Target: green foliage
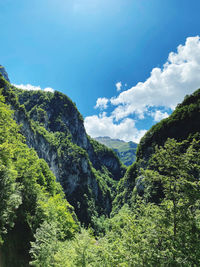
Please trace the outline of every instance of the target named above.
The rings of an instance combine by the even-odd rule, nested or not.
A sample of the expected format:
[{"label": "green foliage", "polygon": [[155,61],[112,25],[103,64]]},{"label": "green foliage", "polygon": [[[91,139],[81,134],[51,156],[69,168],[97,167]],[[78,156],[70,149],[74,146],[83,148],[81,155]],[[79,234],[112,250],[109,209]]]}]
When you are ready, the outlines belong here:
[{"label": "green foliage", "polygon": [[58,239],[62,240],[67,238],[71,238],[76,230],[77,226],[73,218],[71,213],[68,211],[73,210],[71,206],[67,202],[65,198],[64,200],[64,195],[61,191],[62,194],[57,194],[53,196],[49,197],[49,195],[48,194],[41,196],[44,198],[38,201],[38,207],[37,207],[39,215],[43,221],[45,221],[50,224],[50,223],[54,223],[58,229],[57,232]]},{"label": "green foliage", "polygon": [[[52,259],[52,254],[49,256],[55,264],[51,266],[124,266],[199,266],[200,262],[200,213],[199,209],[200,197],[199,195],[200,185],[199,179],[200,175],[200,143],[194,140],[190,144],[186,141],[181,143],[169,139],[163,147],[157,148],[151,160],[151,168],[141,172],[145,186],[145,190],[143,198],[137,196],[130,208],[128,205],[123,206],[111,219],[106,219],[102,217],[97,220],[99,227],[104,234],[100,233],[95,239],[91,233],[85,230],[76,234],[74,239],[58,243]],[[158,204],[149,202],[154,184],[159,183],[163,193],[163,197]],[[130,167],[129,172],[133,171]]]},{"label": "green foliage", "polygon": [[[68,200],[74,207],[80,221],[87,225],[92,222],[91,219],[98,214],[109,214],[111,210],[111,202],[116,192],[116,188],[114,180],[118,180],[123,176],[125,169],[121,164],[118,158],[113,151],[101,145],[98,149],[86,135],[83,124],[83,120],[74,103],[65,95],[56,91],[53,93],[40,90],[36,91],[30,91],[18,89],[12,86],[5,81],[0,79],[0,86],[2,86],[6,100],[12,107],[15,111],[15,117],[18,123],[22,123],[21,131],[27,138],[27,144],[35,149],[40,157],[43,157],[53,169],[56,174],[57,178],[62,185],[66,196]],[[40,175],[41,181],[44,185],[43,177]]]},{"label": "green foliage", "polygon": [[54,258],[54,254],[57,252],[58,248],[57,226],[57,225],[53,223],[48,224],[50,223],[47,222],[45,220],[37,230],[35,235],[34,236],[36,241],[31,243],[32,246],[30,252],[31,255],[33,260],[30,263],[31,266],[43,267],[50,266],[55,266]]},{"label": "green foliage", "polygon": [[[130,167],[122,179],[123,168],[116,168],[116,173],[110,171],[113,162],[108,160],[114,157],[116,162],[120,163],[113,151],[93,140],[88,137],[90,144],[90,158],[95,155],[94,166],[90,161],[86,151],[73,142],[74,138],[70,124],[74,119],[81,121],[80,116],[76,117],[76,107],[67,97],[60,93],[29,92],[13,89],[4,79],[0,79],[0,87],[3,87],[4,95],[22,118],[26,120],[34,134],[34,138],[40,138],[49,144],[50,149],[57,152],[58,166],[62,166],[61,172],[73,169],[79,176],[81,182],[73,193],[70,200],[74,205],[80,216],[92,225],[93,230],[80,229],[72,208],[64,197],[61,187],[55,180],[54,176],[43,159],[39,159],[35,151],[27,147],[22,136],[19,132],[20,128],[12,118],[13,114],[0,95],[0,194],[1,198],[0,209],[0,251],[3,266],[27,266],[29,261],[32,266],[43,267],[48,266],[89,266],[94,267],[109,266],[192,266],[200,266],[200,181],[200,151],[199,136],[199,117],[200,89],[191,96],[187,96],[171,116],[155,126],[145,135],[138,148],[138,160]],[[71,121],[65,121],[65,113],[71,116]],[[111,204],[114,204],[110,219],[106,216],[111,210]],[[63,186],[67,192],[69,183],[65,182]],[[138,188],[143,185],[143,191],[140,195]],[[56,112],[49,112],[53,106]],[[175,138],[166,140],[168,136]]]},{"label": "green foliage", "polygon": [[55,263],[54,267],[64,267],[77,266],[83,267],[90,266],[94,266],[93,263],[95,261],[95,246],[97,242],[96,241],[90,232],[83,229],[82,229],[80,233],[77,233],[73,239],[62,244],[62,245],[59,250],[55,255],[54,257]]},{"label": "green foliage", "polygon": [[93,173],[94,173],[100,188],[103,194],[104,195],[108,194],[112,196],[111,197],[112,199],[115,195],[116,191],[117,181],[114,180],[110,177],[111,175],[105,166],[102,166],[101,170],[98,170],[98,171],[93,168],[92,169]]},{"label": "green foliage", "polygon": [[[35,91],[26,91],[15,88],[13,88],[15,93],[17,96],[20,104],[24,104],[25,108],[29,114],[32,119],[43,123],[47,122],[48,128],[52,131],[62,131],[64,132],[68,130],[65,124],[64,118],[67,114],[69,118],[73,119],[71,115],[78,114],[78,120],[83,121],[83,119],[76,107],[75,103],[72,102],[70,98],[60,92],[56,91],[53,93],[49,92],[45,92],[41,90]],[[47,112],[51,116],[47,118]]]},{"label": "green foliage", "polygon": [[40,123],[46,123],[44,122],[48,119],[47,116],[47,112],[39,106],[37,109],[37,106],[35,106],[31,109],[30,113],[30,117],[34,119],[32,120],[36,120]]},{"label": "green foliage", "polygon": [[131,199],[133,190],[136,184],[136,179],[139,173],[138,167],[138,163],[136,161],[133,165],[129,166],[124,176],[119,182],[117,186],[117,193],[115,198],[113,202],[113,206],[112,213],[114,214],[119,211],[120,208],[126,203],[131,205]]},{"label": "green foliage", "polygon": [[137,159],[143,159],[148,160],[153,153],[156,145],[162,145],[166,142],[167,138],[173,138],[179,141],[183,141],[200,132],[199,122],[200,116],[199,110],[200,100],[200,89],[189,96],[186,96],[184,101],[176,107],[175,111],[167,118],[158,123],[151,128],[145,135],[141,140],[137,150]]},{"label": "green foliage", "polygon": [[[68,218],[62,218],[62,220],[65,219],[62,223],[62,227],[60,228],[60,217],[67,213],[62,210],[60,205],[60,211],[61,215],[56,212],[56,218],[49,217],[48,220],[44,220],[44,221],[36,231],[35,237],[35,241],[31,243],[31,248],[30,253],[33,259],[30,263],[30,265],[39,267],[50,266],[58,266],[58,262],[62,261],[63,264],[64,262],[64,258],[66,258],[66,256],[62,255],[64,257],[60,259],[55,255],[59,254],[61,249],[66,242],[61,242],[61,240],[65,240],[67,238],[66,237],[63,239],[63,233],[61,233],[61,229],[63,227],[68,228],[68,232],[72,229],[72,225],[69,225],[69,221]],[[75,224],[74,223],[71,217],[71,224]],[[72,237],[73,236],[71,234],[75,235],[73,234],[75,233],[70,233],[70,237]],[[67,225],[63,224],[64,221],[66,221]],[[50,211],[51,213],[55,211],[55,207],[53,209],[54,211]],[[71,258],[71,255],[67,255],[67,256]],[[69,239],[69,232],[68,233],[68,237]],[[63,210],[65,208],[63,207],[62,207]],[[63,266],[65,265],[61,265],[59,266]],[[69,266],[71,265],[67,265],[65,266]]]},{"label": "green foliage", "polygon": [[14,165],[13,160],[17,151],[17,142],[21,142],[22,138],[18,133],[19,128],[16,124],[11,118],[12,113],[3,102],[4,100],[2,96],[0,96],[0,157],[0,195],[1,199],[0,208],[0,240],[2,243],[2,233],[6,234],[9,227],[13,227],[14,223],[15,215],[15,211],[21,203],[21,196],[20,192],[22,187],[16,182],[17,176],[17,172]]},{"label": "green foliage", "polygon": [[[26,266],[27,256],[22,259],[16,252],[20,241],[25,256],[27,253],[28,245],[36,230],[40,228],[42,223],[52,223],[56,222],[56,227],[59,238],[65,239],[72,237],[77,228],[77,225],[72,216],[73,210],[66,200],[63,199],[64,195],[62,192],[61,187],[56,181],[54,176],[49,169],[47,164],[43,159],[39,159],[36,153],[33,149],[29,149],[24,143],[24,139],[19,132],[19,127],[13,119],[12,113],[4,102],[2,95],[0,95],[0,194],[1,198],[0,209],[0,233],[1,249],[3,252],[3,260],[6,267],[13,263],[9,261],[14,257],[11,256],[12,252],[16,257],[20,259],[20,264]],[[10,232],[14,236],[18,235],[14,232],[23,227],[26,232],[23,242],[23,247],[20,238],[15,240],[15,246],[10,246],[9,242],[12,242],[10,238]]]},{"label": "green foliage", "polygon": [[193,266],[193,264],[199,265],[200,261],[200,254],[199,239],[200,231],[198,219],[200,195],[199,197],[200,184],[199,180],[200,174],[200,149],[199,142],[193,140],[189,146],[185,146],[187,142],[178,143],[174,140],[169,139],[163,148],[156,148],[156,153],[153,155],[150,167],[155,170],[148,170],[144,173],[147,186],[147,190],[146,191],[147,197],[152,190],[153,184],[159,182],[164,193],[164,200],[162,200],[160,206],[164,214],[164,218],[168,225],[168,229],[170,229],[170,233],[168,237],[170,242],[171,253],[170,264],[176,264],[174,265],[182,264],[185,266]]},{"label": "green foliage", "polygon": [[[93,149],[95,154],[95,158],[99,159],[97,160],[93,164],[95,168],[95,169],[100,170],[102,169],[102,165],[106,166],[111,175],[114,180],[118,180],[123,177],[123,175],[125,172],[126,168],[120,161],[118,157],[114,151],[106,146],[100,143],[94,139],[89,136],[88,137],[88,138]],[[113,166],[114,164],[117,165],[117,169],[116,166],[114,169]],[[110,161],[115,162],[109,164],[109,160]]]},{"label": "green foliage", "polygon": [[112,151],[114,150],[110,149],[104,145],[98,142],[94,139],[88,136],[88,138],[89,138],[92,145],[95,153],[98,155],[103,155],[108,153],[111,154],[111,155],[116,157],[116,154]]}]

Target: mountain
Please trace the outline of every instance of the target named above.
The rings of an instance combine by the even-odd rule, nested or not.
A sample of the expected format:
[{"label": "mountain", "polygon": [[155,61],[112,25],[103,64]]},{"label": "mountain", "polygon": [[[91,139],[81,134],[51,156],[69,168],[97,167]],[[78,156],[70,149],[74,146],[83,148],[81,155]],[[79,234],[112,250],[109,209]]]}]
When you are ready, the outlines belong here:
[{"label": "mountain", "polygon": [[100,143],[103,144],[112,149],[116,152],[120,159],[126,166],[130,166],[135,160],[136,158],[136,154],[137,144],[131,141],[130,142],[126,142],[122,140],[116,139],[111,139],[110,137],[104,136],[106,137],[96,137],[95,140],[96,140]]},{"label": "mountain", "polygon": [[118,193],[113,203],[114,207],[114,210],[117,210],[126,203],[131,203],[134,190],[134,195],[136,192],[140,195],[144,194],[144,189],[143,176],[141,172],[141,168],[148,169],[151,162],[151,159],[154,155],[156,147],[162,147],[169,138],[176,140],[178,142],[186,141],[190,144],[194,138],[198,140],[200,139],[200,88],[193,93],[193,94],[185,96],[185,97],[182,103],[178,104],[176,108],[172,114],[167,118],[154,125],[144,136],[141,140],[138,146],[136,156],[137,158],[134,164],[129,167],[124,177],[120,181],[118,185]]},{"label": "mountain", "polygon": [[117,181],[123,177],[125,170],[118,158],[112,150],[92,139],[86,134],[83,123],[83,119],[73,102],[65,95],[56,91],[53,93],[40,90],[36,91],[30,91],[18,89],[10,85],[1,75],[0,80],[0,86],[7,103],[11,105],[11,107],[14,111],[14,117],[17,123],[21,125],[21,132],[26,139],[26,143],[29,147],[34,149],[39,157],[45,160],[54,174],[57,180],[62,186],[68,201],[74,208],[79,220],[86,225],[92,222],[92,218],[105,214],[109,215],[112,208],[112,200],[115,196]]},{"label": "mountain", "polygon": [[1,195],[0,212],[0,266],[25,267],[30,266],[28,263],[31,259],[29,252],[31,244],[37,231],[41,232],[42,227],[49,227],[53,224],[57,235],[67,239],[72,237],[74,232],[78,231],[79,225],[72,206],[64,198],[64,194],[60,184],[59,184],[44,159],[40,159],[35,151],[27,146],[24,138],[20,132],[20,126],[13,120],[13,113],[10,109],[1,93],[0,94],[0,197]]},{"label": "mountain", "polygon": [[172,114],[167,118],[152,127],[144,136],[141,140],[138,147],[137,156],[138,159],[148,160],[152,154],[155,150],[155,145],[162,146],[168,138],[173,138],[178,141],[181,141],[187,139],[192,139],[195,135],[200,133],[200,88],[194,92],[194,93],[190,95],[186,95],[182,103],[178,104],[176,108]]},{"label": "mountain", "polygon": [[[185,98],[182,104],[179,104],[171,116],[152,127],[143,138],[138,146],[136,161],[126,169],[113,151],[87,135],[83,125],[83,119],[73,102],[65,95],[59,92],[25,91],[15,88],[0,73],[0,197],[0,267],[51,266],[89,266],[93,267],[114,266],[200,266],[200,218],[199,214],[200,190],[199,180],[200,176],[200,89]],[[123,142],[115,139],[120,147]]]}]

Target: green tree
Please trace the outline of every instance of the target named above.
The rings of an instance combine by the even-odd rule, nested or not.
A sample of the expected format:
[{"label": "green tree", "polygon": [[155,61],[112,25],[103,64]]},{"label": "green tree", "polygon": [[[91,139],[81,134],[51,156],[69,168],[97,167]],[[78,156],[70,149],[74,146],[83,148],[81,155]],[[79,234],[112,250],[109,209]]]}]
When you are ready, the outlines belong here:
[{"label": "green tree", "polygon": [[22,138],[18,133],[19,128],[15,122],[11,119],[12,113],[4,102],[4,98],[0,95],[0,200],[1,198],[0,207],[0,240],[2,243],[2,234],[6,233],[9,227],[14,227],[14,222],[16,209],[18,208],[21,203],[21,195],[20,191],[21,189],[20,185],[16,183],[17,176],[17,172],[15,169],[13,162],[14,157],[17,150],[17,142],[21,142]]},{"label": "green tree", "polygon": [[199,203],[200,197],[199,192],[200,188],[200,184],[199,180],[200,176],[200,157],[199,142],[194,140],[190,145],[186,141],[179,143],[172,139],[170,139],[165,143],[164,147],[156,148],[156,151],[151,160],[150,168],[154,170],[147,170],[144,172],[146,184],[148,185],[146,191],[152,192],[152,188],[156,182],[160,185],[160,190],[162,190],[164,194],[164,198],[159,205],[162,210],[164,211],[163,218],[169,230],[169,234],[168,241],[171,246],[167,248],[171,251],[171,258],[169,258],[169,263],[175,265],[182,264],[182,266],[196,266],[192,264],[200,263],[200,241],[199,243],[200,231],[199,224],[197,219],[197,215],[199,211]]}]

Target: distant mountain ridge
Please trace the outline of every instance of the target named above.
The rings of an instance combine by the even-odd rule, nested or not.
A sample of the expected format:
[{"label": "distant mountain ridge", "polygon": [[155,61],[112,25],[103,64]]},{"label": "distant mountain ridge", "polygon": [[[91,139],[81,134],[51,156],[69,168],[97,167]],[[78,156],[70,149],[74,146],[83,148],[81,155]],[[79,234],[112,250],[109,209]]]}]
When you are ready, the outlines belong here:
[{"label": "distant mountain ridge", "polygon": [[107,136],[103,136],[105,137],[96,137],[95,140],[96,140],[100,143],[105,145],[110,148],[114,150],[117,154],[123,163],[127,166],[131,165],[136,159],[136,154],[137,144],[131,141],[130,142],[126,142],[122,140],[118,139],[113,139]]}]

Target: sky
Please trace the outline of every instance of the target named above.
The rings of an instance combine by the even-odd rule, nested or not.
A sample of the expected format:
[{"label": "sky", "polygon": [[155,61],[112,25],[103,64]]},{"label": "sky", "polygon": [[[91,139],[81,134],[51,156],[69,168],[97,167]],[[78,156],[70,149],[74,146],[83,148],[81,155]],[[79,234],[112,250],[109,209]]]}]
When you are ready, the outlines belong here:
[{"label": "sky", "polygon": [[86,131],[93,137],[100,136],[108,136],[128,141],[138,142],[145,133],[152,125],[169,116],[177,104],[181,102],[186,94],[190,94],[200,87],[200,22],[199,18],[200,2],[195,0],[74,0],[5,0],[0,2],[0,24],[1,28],[0,57],[0,64],[5,67],[12,83],[24,89],[58,90],[68,95],[75,103],[85,120]]}]

